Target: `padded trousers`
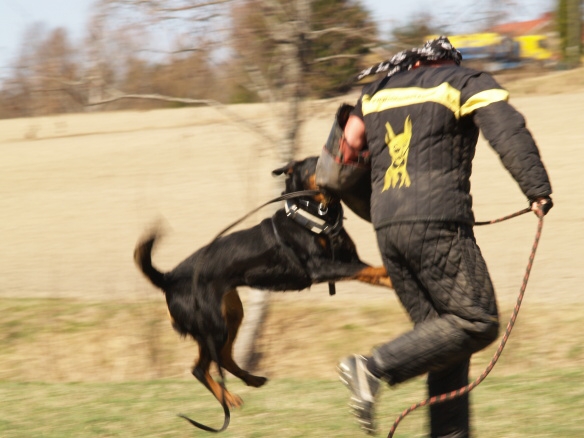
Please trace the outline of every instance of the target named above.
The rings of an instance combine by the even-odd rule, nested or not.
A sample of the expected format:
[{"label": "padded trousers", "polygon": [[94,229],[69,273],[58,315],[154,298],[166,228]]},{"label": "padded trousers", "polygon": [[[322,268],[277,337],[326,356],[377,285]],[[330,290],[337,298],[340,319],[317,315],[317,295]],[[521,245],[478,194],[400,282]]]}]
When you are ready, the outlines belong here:
[{"label": "padded trousers", "polygon": [[[377,232],[377,238],[383,261],[399,299],[407,311],[414,325],[413,329],[397,338],[374,349],[371,371],[391,384],[399,383],[428,372],[427,384],[430,397],[458,389],[468,384],[469,363],[471,355],[493,342],[498,336],[499,325],[496,299],[489,273],[470,226],[448,222],[414,223],[395,224],[380,228]],[[452,438],[469,437],[469,395],[434,405],[430,409],[431,437]]]}]

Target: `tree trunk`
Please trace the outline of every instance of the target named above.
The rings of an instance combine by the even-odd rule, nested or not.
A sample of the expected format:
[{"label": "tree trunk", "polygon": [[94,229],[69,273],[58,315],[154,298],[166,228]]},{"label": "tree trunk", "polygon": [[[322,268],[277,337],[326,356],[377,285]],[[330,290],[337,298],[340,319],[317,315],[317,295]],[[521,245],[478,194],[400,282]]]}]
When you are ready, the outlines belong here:
[{"label": "tree trunk", "polygon": [[[285,102],[284,109],[280,115],[280,124],[283,134],[281,139],[278,143],[277,157],[281,164],[287,163],[296,156],[298,132],[301,123],[300,112],[304,68],[302,56],[304,48],[306,31],[309,23],[310,5],[310,0],[296,0],[294,4],[296,19],[285,22],[277,22],[277,29],[271,29],[272,34],[286,36],[278,39],[280,41],[279,60],[280,69],[283,73],[283,86],[278,96],[281,101]],[[251,289],[246,306],[246,316],[240,330],[239,338],[235,346],[234,356],[239,365],[245,369],[251,369],[259,358],[256,342],[262,332],[269,307],[270,294],[266,292]],[[275,186],[274,192],[281,193],[281,186]]]}]

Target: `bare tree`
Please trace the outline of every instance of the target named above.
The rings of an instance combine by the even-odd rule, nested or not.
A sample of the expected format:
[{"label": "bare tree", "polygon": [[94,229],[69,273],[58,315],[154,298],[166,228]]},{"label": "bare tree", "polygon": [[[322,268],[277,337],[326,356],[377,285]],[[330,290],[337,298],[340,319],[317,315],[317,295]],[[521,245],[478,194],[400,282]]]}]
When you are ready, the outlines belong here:
[{"label": "bare tree", "polygon": [[81,107],[68,92],[70,86],[78,84],[79,73],[81,68],[76,49],[69,40],[67,32],[64,28],[57,28],[49,31],[43,26],[37,23],[29,27],[25,32],[20,53],[12,68],[12,73],[4,83],[3,89],[4,107],[7,102],[11,113],[5,115],[11,117],[33,116],[57,113],[79,111]]},{"label": "bare tree", "polygon": [[[296,154],[298,131],[301,124],[300,109],[300,101],[302,94],[304,68],[302,54],[306,44],[304,37],[307,33],[307,25],[309,21],[310,7],[310,0],[296,0],[289,2],[280,2],[276,0],[265,0],[259,5],[265,21],[265,30],[272,41],[276,42],[272,49],[270,64],[275,71],[275,80],[270,80],[254,60],[258,60],[257,47],[239,47],[239,58],[248,78],[247,86],[254,90],[263,101],[268,103],[285,102],[279,111],[279,120],[282,134],[276,142],[277,158],[280,162],[286,162],[294,158]],[[245,368],[249,368],[254,360],[255,342],[261,332],[269,306],[269,293],[251,289],[247,306],[247,316],[242,326],[238,341],[235,347],[235,358]],[[279,191],[280,187],[275,185],[273,192]],[[254,29],[244,29],[252,33]]]}]

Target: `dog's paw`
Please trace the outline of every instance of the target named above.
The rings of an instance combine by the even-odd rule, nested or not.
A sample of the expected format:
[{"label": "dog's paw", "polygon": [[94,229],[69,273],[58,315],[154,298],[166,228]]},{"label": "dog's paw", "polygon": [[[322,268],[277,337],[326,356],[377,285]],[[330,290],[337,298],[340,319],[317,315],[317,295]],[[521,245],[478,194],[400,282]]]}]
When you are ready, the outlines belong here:
[{"label": "dog's paw", "polygon": [[245,383],[249,386],[256,387],[260,387],[264,385],[268,380],[266,377],[256,376],[250,374],[245,381]]},{"label": "dog's paw", "polygon": [[233,394],[229,392],[225,392],[225,401],[230,408],[238,408],[242,406],[243,404],[243,400],[237,395]]},{"label": "dog's paw", "polygon": [[379,283],[382,287],[383,286],[393,289],[393,285],[390,278],[385,276],[386,277],[382,277],[379,279]]}]

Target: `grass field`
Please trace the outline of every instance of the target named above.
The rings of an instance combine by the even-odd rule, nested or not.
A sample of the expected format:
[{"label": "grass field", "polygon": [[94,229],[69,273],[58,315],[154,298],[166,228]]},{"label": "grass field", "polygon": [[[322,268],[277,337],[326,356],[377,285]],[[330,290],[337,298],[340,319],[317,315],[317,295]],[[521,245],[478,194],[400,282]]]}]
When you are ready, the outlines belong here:
[{"label": "grass field", "polygon": [[[213,427],[219,427],[223,420],[221,408],[201,386],[186,378],[137,382],[111,383],[80,383],[0,382],[0,436],[5,438],[36,437],[52,438],[81,437],[160,437],[203,436],[207,433],[195,429],[175,415],[182,413]],[[581,414],[584,410],[584,370],[580,368],[529,372],[502,377],[494,376],[485,380],[472,394],[475,437],[578,437],[584,435]],[[247,401],[242,408],[233,412],[229,429],[222,436],[229,437],[346,437],[362,436],[346,407],[348,393],[338,382],[315,379],[277,379],[261,389],[250,389],[231,379],[227,384]],[[423,382],[418,379],[396,389],[385,390],[378,406],[381,433],[385,437],[398,413],[423,396]],[[396,437],[424,437],[426,415],[425,408],[420,408],[409,415],[398,427]]]},{"label": "grass field", "polygon": [[[182,413],[215,427],[222,425],[222,410],[216,401],[188,372],[197,350],[191,341],[179,338],[170,328],[163,303],[158,301],[118,303],[36,299],[1,299],[0,303],[1,323],[0,348],[0,436],[4,438],[21,437],[126,437],[202,436],[207,433],[194,429],[175,415]],[[359,306],[347,306],[341,298],[323,302],[300,301],[297,294],[277,294],[274,299],[260,347],[262,356],[259,373],[267,373],[271,381],[261,389],[248,388],[234,378],[228,378],[227,386],[245,400],[243,408],[232,413],[232,421],[225,437],[352,437],[361,435],[347,409],[348,393],[336,379],[334,369],[337,359],[350,352],[365,352],[371,346],[407,329],[409,325],[401,310],[390,299]],[[580,418],[584,408],[584,338],[573,330],[583,316],[582,305],[551,308],[526,302],[500,361],[488,378],[472,392],[474,426],[477,437],[584,437],[584,426]],[[420,378],[395,388],[384,390],[379,405],[380,428],[385,436],[399,412],[424,397],[424,380]],[[426,414],[423,408],[409,415],[399,427],[396,437],[422,437],[426,430]],[[473,358],[472,376],[478,376],[496,349],[493,345]],[[510,310],[501,309],[502,320],[506,322]]]}]

